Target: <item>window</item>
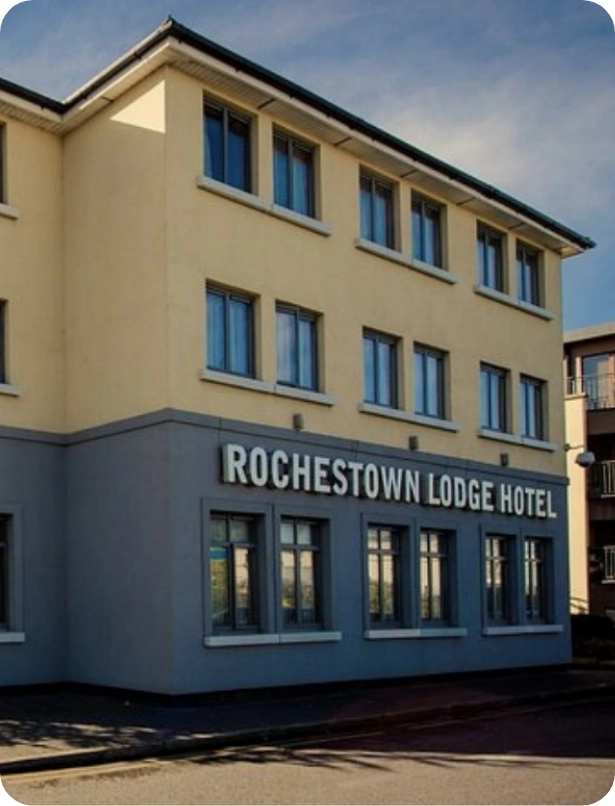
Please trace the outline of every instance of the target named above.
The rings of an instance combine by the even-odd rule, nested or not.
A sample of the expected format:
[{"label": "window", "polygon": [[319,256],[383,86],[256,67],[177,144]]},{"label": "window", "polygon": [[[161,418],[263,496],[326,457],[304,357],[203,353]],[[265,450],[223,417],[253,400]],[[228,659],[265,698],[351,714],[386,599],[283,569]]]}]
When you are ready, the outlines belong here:
[{"label": "window", "polygon": [[6,331],[7,309],[7,303],[0,300],[0,383],[8,383],[7,372],[7,335]]},{"label": "window", "polygon": [[6,203],[6,139],[5,135],[6,129],[5,124],[0,123],[0,203]]},{"label": "window", "polygon": [[508,382],[508,374],[506,370],[485,364],[481,364],[480,372],[481,416],[481,427],[489,430],[505,432],[508,430],[507,392]]},{"label": "window", "polygon": [[492,624],[507,623],[511,621],[511,597],[512,593],[511,576],[511,551],[512,539],[508,537],[491,535],[486,537],[485,546],[485,577],[486,611],[487,621]]},{"label": "window", "polygon": [[281,580],[283,624],[287,629],[322,627],[321,534],[321,529],[318,523],[307,520],[284,518],[281,522]]},{"label": "window", "polygon": [[318,386],[318,379],[317,318],[314,314],[298,308],[279,305],[276,312],[277,344],[277,379],[279,383],[310,390],[316,390]]},{"label": "window", "polygon": [[414,385],[415,413],[425,416],[444,419],[446,414],[445,395],[445,354],[438,350],[416,345],[414,353]]},{"label": "window", "polygon": [[400,537],[398,529],[382,526],[373,526],[368,529],[368,564],[369,586],[369,615],[372,626],[397,624],[400,620],[400,571],[399,567]]},{"label": "window", "polygon": [[311,217],[315,215],[313,163],[313,149],[309,146],[288,135],[276,132],[274,136],[273,146],[274,150],[274,203],[299,213]]},{"label": "window", "polygon": [[209,560],[212,607],[213,632],[225,632],[243,630],[253,630],[260,626],[256,604],[256,556],[257,550],[256,523],[254,518],[220,513],[212,513],[210,524],[210,537]]},{"label": "window", "polygon": [[587,408],[591,410],[611,408],[615,408],[615,353],[605,353],[582,357],[582,369],[583,381],[582,390],[587,396]]},{"label": "window", "polygon": [[6,630],[9,626],[9,519],[5,516],[0,516],[0,629]]},{"label": "window", "polygon": [[522,375],[520,388],[521,392],[520,410],[521,420],[521,435],[533,439],[542,440],[546,439],[545,418],[545,382]]},{"label": "window", "polygon": [[603,581],[608,582],[615,582],[615,546],[604,546],[604,572]]},{"label": "window", "polygon": [[419,196],[413,195],[412,200],[412,226],[413,258],[437,267],[442,267],[441,226],[441,210],[440,206]]},{"label": "window", "polygon": [[385,247],[394,248],[393,190],[391,185],[369,174],[362,172],[360,178],[360,203],[361,225],[361,237]]},{"label": "window", "polygon": [[233,292],[217,288],[207,287],[207,367],[211,369],[246,376],[254,376],[253,300],[249,297]]},{"label": "window", "polygon": [[363,338],[364,366],[364,396],[365,402],[393,408],[397,406],[397,341],[391,337],[371,332],[365,332]]},{"label": "window", "polygon": [[421,620],[429,622],[450,622],[450,617],[450,553],[451,533],[447,532],[428,530],[422,530],[420,537],[420,574],[421,596]]},{"label": "window", "polygon": [[538,251],[530,247],[523,244],[517,244],[517,286],[518,296],[521,301],[538,306],[542,306],[542,300],[539,255]]},{"label": "window", "polygon": [[205,176],[247,192],[251,191],[250,126],[250,122],[248,118],[224,106],[212,102],[206,101],[204,105]]},{"label": "window", "polygon": [[545,541],[537,538],[525,538],[525,601],[526,621],[531,622],[543,622],[547,620],[546,597],[546,571],[545,564],[546,560]]},{"label": "window", "polygon": [[505,292],[503,250],[503,234],[479,223],[477,234],[477,252],[479,275],[479,284],[496,291]]}]

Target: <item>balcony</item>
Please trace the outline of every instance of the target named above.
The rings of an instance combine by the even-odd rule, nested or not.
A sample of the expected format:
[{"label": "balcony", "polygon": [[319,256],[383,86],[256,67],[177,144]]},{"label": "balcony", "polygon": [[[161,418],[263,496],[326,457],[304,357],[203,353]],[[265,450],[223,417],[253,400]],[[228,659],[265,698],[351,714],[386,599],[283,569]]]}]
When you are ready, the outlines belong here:
[{"label": "balcony", "polygon": [[607,498],[611,497],[615,498],[615,460],[599,461],[591,467],[591,476],[589,488],[591,497],[596,498]]},{"label": "balcony", "polygon": [[567,387],[566,391],[568,395],[573,395],[586,394],[586,408],[589,410],[596,410],[611,409],[615,408],[615,373],[604,373],[595,375],[586,375],[578,377],[571,377],[567,379]]}]

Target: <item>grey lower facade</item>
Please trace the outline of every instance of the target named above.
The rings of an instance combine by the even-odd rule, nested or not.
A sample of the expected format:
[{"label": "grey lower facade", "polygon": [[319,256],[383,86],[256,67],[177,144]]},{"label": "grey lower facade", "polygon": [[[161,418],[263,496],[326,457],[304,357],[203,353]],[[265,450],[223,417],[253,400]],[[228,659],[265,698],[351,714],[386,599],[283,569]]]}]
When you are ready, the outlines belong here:
[{"label": "grey lower facade", "polygon": [[[80,433],[65,439],[3,432],[0,471],[2,513],[10,517],[9,623],[0,634],[0,686],[68,681],[170,694],[178,694],[556,664],[570,661],[566,509],[566,479],[322,436],[168,410]],[[235,518],[252,525],[250,619],[225,621],[216,610],[213,570],[216,553],[212,523]],[[279,541],[282,525],[316,523],[318,543],[309,559],[317,568],[304,592],[313,605],[311,621],[294,622],[280,571],[292,551]],[[486,545],[496,535],[507,548],[498,568],[505,578],[502,619],[493,619]],[[367,536],[388,528],[396,535],[392,572],[385,571]],[[424,551],[428,535],[440,535],[446,549],[433,566]],[[433,601],[447,607],[426,617],[425,577],[435,569],[442,578],[428,580]],[[535,572],[540,611],[528,610],[527,577]],[[312,469],[295,484],[290,471],[294,455]],[[514,505],[514,489],[528,491],[524,507]],[[457,501],[441,483],[443,478],[456,485]],[[540,548],[537,564],[527,554],[530,545]],[[396,607],[379,606],[393,596]],[[230,455],[236,465],[224,468]]]}]

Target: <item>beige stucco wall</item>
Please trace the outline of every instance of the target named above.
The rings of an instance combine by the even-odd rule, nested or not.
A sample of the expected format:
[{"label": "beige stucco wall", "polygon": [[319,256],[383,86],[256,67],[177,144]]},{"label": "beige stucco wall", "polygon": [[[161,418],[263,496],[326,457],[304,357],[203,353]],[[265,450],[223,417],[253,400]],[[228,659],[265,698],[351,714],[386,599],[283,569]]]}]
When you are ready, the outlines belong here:
[{"label": "beige stucco wall", "polygon": [[568,503],[570,598],[571,612],[588,612],[589,606],[588,580],[588,509],[586,480],[588,471],[576,464],[575,460],[581,451],[585,450],[587,445],[585,399],[584,394],[567,397],[565,402],[566,424],[566,441],[571,447],[567,454],[567,474],[569,478]]},{"label": "beige stucco wall", "polygon": [[5,426],[61,432],[65,429],[62,254],[62,211],[61,207],[62,145],[60,138],[6,116],[0,120],[4,124],[6,177],[5,184],[7,209],[0,211],[0,299],[7,302],[7,346],[8,382],[17,396],[0,393],[0,423]]},{"label": "beige stucco wall", "polygon": [[165,190],[165,87],[161,72],[153,75],[64,138],[64,220],[66,279],[67,425],[69,432],[162,408],[167,404],[167,337],[165,255],[167,217]]},{"label": "beige stucco wall", "polygon": [[[545,253],[546,303],[556,320],[548,321],[476,294],[476,216],[451,204],[446,211],[449,267],[460,280],[453,286],[357,248],[359,162],[346,152],[324,144],[319,152],[322,219],[334,232],[327,237],[198,187],[194,178],[202,171],[202,86],[194,79],[169,70],[167,86],[167,170],[170,405],[179,408],[290,428],[293,412],[303,413],[306,430],[407,447],[409,434],[419,434],[421,450],[498,463],[501,451],[509,453],[514,466],[563,473],[563,451],[550,453],[479,438],[479,362],[486,361],[511,369],[513,422],[518,431],[518,385],[520,372],[542,378],[549,383],[550,440],[563,444],[563,411],[561,373],[560,274],[558,255]],[[275,301],[291,303],[323,314],[324,392],[338,400],[334,408],[199,380],[205,359],[205,282],[217,283],[254,294],[257,299],[258,377],[267,382],[275,382]],[[458,434],[358,412],[363,395],[362,329],[366,326],[400,337],[403,357],[401,368],[402,407],[413,412],[412,359],[414,341],[450,351],[451,418],[462,426]],[[274,121],[264,111],[258,116],[258,139],[261,151],[258,193],[271,203],[271,132]],[[401,249],[410,250],[408,227],[412,184],[402,182],[399,192]],[[515,295],[515,239],[507,241],[511,296]]]}]

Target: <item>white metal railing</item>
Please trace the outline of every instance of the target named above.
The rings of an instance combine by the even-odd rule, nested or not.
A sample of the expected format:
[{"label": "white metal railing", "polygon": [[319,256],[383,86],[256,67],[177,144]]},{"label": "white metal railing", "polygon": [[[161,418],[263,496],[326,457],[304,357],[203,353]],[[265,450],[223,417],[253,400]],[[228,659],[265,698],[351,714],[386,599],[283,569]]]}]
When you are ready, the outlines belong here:
[{"label": "white metal railing", "polygon": [[567,386],[566,391],[568,395],[585,394],[587,399],[586,404],[587,408],[591,410],[615,408],[615,373],[603,373],[595,375],[588,375],[567,378]]}]

